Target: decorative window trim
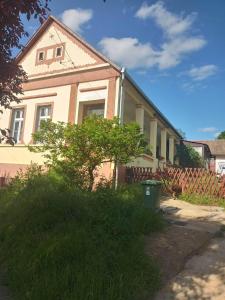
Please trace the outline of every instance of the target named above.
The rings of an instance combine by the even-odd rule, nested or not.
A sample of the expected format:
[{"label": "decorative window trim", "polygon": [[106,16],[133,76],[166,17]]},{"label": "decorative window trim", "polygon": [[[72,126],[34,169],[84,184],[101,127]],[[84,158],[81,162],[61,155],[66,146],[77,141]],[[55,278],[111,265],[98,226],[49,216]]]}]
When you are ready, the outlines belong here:
[{"label": "decorative window trim", "polygon": [[[44,61],[45,53],[44,51],[39,51],[38,54],[38,60],[39,62]],[[42,53],[42,59],[41,59],[40,55],[41,56]]]},{"label": "decorative window trim", "polygon": [[32,95],[28,96],[24,96],[18,99],[21,100],[28,100],[32,99],[41,98],[50,97],[57,96],[57,93],[55,92],[53,93],[44,94]]},{"label": "decorative window trim", "polygon": [[[53,115],[54,103],[53,101],[51,102],[46,102],[40,103],[36,103],[35,107],[34,118],[32,133],[33,135],[36,131],[37,115],[38,109],[39,107],[46,106],[51,106],[50,120],[51,119],[52,121]],[[34,142],[32,136],[31,139],[30,144],[33,144]]]},{"label": "decorative window trim", "polygon": [[94,91],[103,90],[107,89],[107,86],[106,85],[102,86],[98,86],[89,88],[82,88],[78,91],[82,93],[83,92],[90,92]]},{"label": "decorative window trim", "polygon": [[24,144],[24,133],[26,121],[26,115],[27,105],[23,105],[19,106],[13,106],[11,110],[10,111],[9,123],[8,127],[10,130],[10,137],[12,133],[13,119],[13,117],[14,111],[19,109],[23,109],[24,113],[23,120],[23,127],[21,133],[21,141],[18,143],[16,143],[17,145],[20,144],[18,145]]},{"label": "decorative window trim", "polygon": [[[43,49],[38,49],[36,55],[36,60],[35,65],[37,65],[44,64],[46,60],[47,52],[45,49],[46,48],[41,48]],[[39,60],[39,57],[40,53],[43,53],[43,60]]]},{"label": "decorative window trim", "polygon": [[[41,48],[37,49],[36,58],[35,66],[36,65],[44,64],[48,65],[54,62],[60,61],[64,59],[65,55],[65,43],[59,43],[61,44],[57,44],[46,47]],[[53,50],[53,54],[51,58],[47,59],[47,54],[48,50]],[[62,49],[61,56],[56,56],[57,47]],[[39,60],[39,54],[40,52],[44,52],[44,59],[40,61]]]},{"label": "decorative window trim", "polygon": [[[60,57],[61,58],[63,54],[63,48],[65,47],[61,46],[57,46],[59,47],[56,47],[55,52],[55,58],[59,58]],[[61,50],[60,55],[57,55],[57,52],[59,48]]]}]

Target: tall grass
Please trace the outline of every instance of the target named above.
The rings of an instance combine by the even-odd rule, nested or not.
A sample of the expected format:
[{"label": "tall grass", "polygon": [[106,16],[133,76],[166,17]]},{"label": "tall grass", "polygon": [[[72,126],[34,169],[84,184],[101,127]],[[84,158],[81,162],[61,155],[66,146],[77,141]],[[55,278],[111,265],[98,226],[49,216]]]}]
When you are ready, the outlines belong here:
[{"label": "tall grass", "polygon": [[144,252],[144,235],[159,230],[163,227],[163,221],[159,216],[151,213],[143,207],[139,188],[130,189],[126,188],[121,189],[116,192],[106,188],[102,188],[93,193],[80,191],[74,188],[69,189],[58,179],[49,175],[40,175],[28,180],[22,187],[18,183],[0,192],[0,257],[2,266],[8,275],[9,284],[14,294],[16,300],[119,300],[145,299],[150,296],[159,288],[160,280],[159,270],[155,264]]},{"label": "tall grass", "polygon": [[180,199],[188,202],[193,204],[200,205],[217,206],[219,206],[225,208],[225,200],[224,198],[220,198],[209,195],[202,195],[194,193],[184,193],[179,196]]}]

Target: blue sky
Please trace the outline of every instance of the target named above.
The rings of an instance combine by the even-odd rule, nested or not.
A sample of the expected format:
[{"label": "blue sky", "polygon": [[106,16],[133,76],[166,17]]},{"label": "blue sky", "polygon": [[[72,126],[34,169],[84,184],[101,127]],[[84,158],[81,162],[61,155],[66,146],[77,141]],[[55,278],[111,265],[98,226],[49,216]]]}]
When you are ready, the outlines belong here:
[{"label": "blue sky", "polygon": [[[214,139],[219,132],[225,129],[225,0],[187,0],[142,1],[136,0],[109,0],[105,3],[101,0],[66,0],[60,1],[52,0],[50,4],[51,14],[65,22],[72,29],[80,34],[95,47],[120,65],[125,67],[139,85],[177,129],[181,129],[185,132],[187,138],[197,140]],[[37,21],[32,20],[29,22],[25,21],[25,26],[31,35],[39,25]]]}]

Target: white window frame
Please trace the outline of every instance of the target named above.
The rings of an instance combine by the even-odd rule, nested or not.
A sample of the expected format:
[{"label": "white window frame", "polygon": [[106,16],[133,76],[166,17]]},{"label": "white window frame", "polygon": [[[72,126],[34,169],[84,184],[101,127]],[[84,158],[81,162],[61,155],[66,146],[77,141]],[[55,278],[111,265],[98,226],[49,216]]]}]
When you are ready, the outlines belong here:
[{"label": "white window frame", "polygon": [[[21,143],[22,139],[23,130],[24,124],[24,112],[25,112],[24,108],[14,108],[12,112],[12,118],[13,116],[12,123],[12,136],[14,139],[16,144],[17,143]],[[15,139],[15,130],[16,122],[19,122],[18,130],[17,131],[17,135]],[[20,112],[20,117],[16,117],[16,115],[19,110]]]},{"label": "white window frame", "polygon": [[[52,106],[51,104],[48,104],[44,105],[38,105],[37,109],[36,118],[36,130],[37,132],[40,128],[41,121],[46,121],[50,119],[51,119],[52,115]],[[41,116],[41,109],[45,108],[47,112],[47,108],[49,108],[49,114],[47,115]]]}]

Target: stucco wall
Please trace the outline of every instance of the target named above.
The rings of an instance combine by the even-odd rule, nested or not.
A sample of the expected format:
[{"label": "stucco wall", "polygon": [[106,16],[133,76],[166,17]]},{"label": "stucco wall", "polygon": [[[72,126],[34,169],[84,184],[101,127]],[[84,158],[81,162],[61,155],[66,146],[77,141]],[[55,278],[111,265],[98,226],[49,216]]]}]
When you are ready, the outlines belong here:
[{"label": "stucco wall", "polygon": [[22,145],[15,145],[14,147],[10,145],[1,145],[0,150],[0,165],[1,163],[5,163],[14,164],[12,163],[19,164],[30,164],[31,161],[42,164],[45,161],[40,153],[36,153],[30,152],[26,146]]},{"label": "stucco wall", "polygon": [[[21,107],[25,106],[26,110],[24,124],[24,130],[23,139],[25,144],[31,143],[31,136],[33,131],[34,125],[36,105],[39,104],[39,105],[47,103],[53,103],[53,110],[52,119],[54,122],[59,121],[68,122],[68,116],[70,93],[70,86],[61,86],[61,87],[42,89],[41,90],[27,91],[24,94],[25,97],[30,97],[30,99],[22,100],[20,104],[12,103],[11,107]],[[10,120],[11,110],[7,110],[1,115],[0,124],[0,128],[10,128]],[[36,98],[32,98],[32,96],[41,95],[47,95],[49,94],[56,94],[58,95]]]},{"label": "stucco wall", "polygon": [[148,167],[152,168],[153,172],[158,168],[158,159],[153,159],[155,158],[151,157],[148,155],[146,155],[144,154],[139,157],[135,159],[126,165],[129,167],[129,166],[142,167]]},{"label": "stucco wall", "polygon": [[[30,50],[22,61],[20,62],[26,72],[31,76],[46,73],[50,73],[57,70],[65,70],[69,68],[76,69],[74,68],[83,67],[88,65],[97,64],[97,60],[87,53],[83,47],[76,42],[74,38],[62,31],[56,24],[52,24]],[[40,64],[36,64],[37,49],[42,49],[46,47],[50,47],[57,44],[61,44],[65,42],[65,52],[64,59],[46,64],[44,63]],[[46,52],[49,59],[53,54],[51,48]]]},{"label": "stucco wall", "polygon": [[7,177],[13,177],[19,169],[26,169],[27,167],[31,162],[36,163],[40,165],[43,165],[44,160],[41,153],[33,153],[28,150],[26,146],[22,145],[15,145],[14,147],[10,145],[1,145],[0,148],[0,176]]},{"label": "stucco wall", "polygon": [[[24,124],[23,143],[26,145],[32,143],[32,133],[33,133],[36,114],[36,106],[49,103],[53,104],[52,120],[55,122],[59,121],[68,122],[69,110],[71,98],[71,86],[69,85],[64,86],[27,91],[22,96],[26,98],[19,104],[12,104],[12,107],[25,107],[26,112],[24,119]],[[75,111],[76,113],[76,122],[78,119],[78,115],[82,113],[80,109],[80,104],[89,102],[93,103],[98,100],[104,101],[105,105],[105,118],[107,114],[112,116],[117,114],[117,108],[115,108],[115,101],[118,108],[118,96],[117,94],[119,86],[118,84],[119,80],[115,80],[115,85],[111,87],[109,85],[110,80],[106,80],[100,80],[87,82],[78,84],[77,93],[72,100],[76,103]],[[13,147],[6,145],[0,145],[0,171],[5,172],[8,167],[8,171],[15,173],[15,168],[9,164],[22,165],[28,165],[32,161],[40,164],[44,163],[41,154],[32,153],[27,150],[27,148],[18,144]],[[10,128],[11,111],[7,109],[0,117],[0,128]],[[113,96],[113,92],[115,92],[115,97]]]},{"label": "stucco wall", "polygon": [[77,100],[76,103],[76,113],[75,122],[78,123],[82,113],[82,104],[84,104],[88,102],[89,101],[93,101],[93,103],[96,101],[102,100],[104,102],[105,106],[105,110],[104,117],[106,117],[107,107],[108,102],[109,84],[109,80],[99,80],[97,81],[80,83],[78,86]]}]

